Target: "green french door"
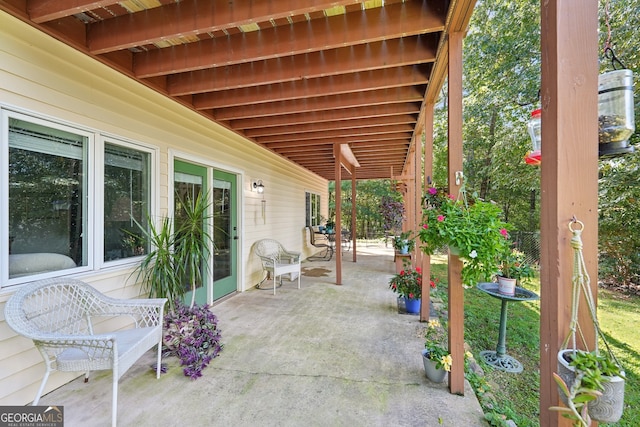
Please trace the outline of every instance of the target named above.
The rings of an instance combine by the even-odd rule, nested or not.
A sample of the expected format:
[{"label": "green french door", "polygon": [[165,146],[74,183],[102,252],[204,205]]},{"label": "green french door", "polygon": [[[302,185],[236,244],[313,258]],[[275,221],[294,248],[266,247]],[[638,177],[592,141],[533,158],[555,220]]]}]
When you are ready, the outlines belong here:
[{"label": "green french door", "polygon": [[[183,216],[183,203],[190,203],[202,194],[202,198],[206,196],[208,192],[207,183],[207,168],[175,159],[174,164],[174,228],[180,227]],[[201,265],[202,273],[202,282],[196,283],[195,300],[196,304],[206,304],[208,301],[206,284],[210,282],[210,270]],[[185,280],[184,286],[188,291],[183,299],[186,304],[190,304],[192,297],[191,284]],[[204,222],[202,225],[203,229],[208,226]]]},{"label": "green french door", "polygon": [[213,175],[212,195],[213,201],[213,238],[214,242],[213,271],[213,300],[218,299],[237,290],[237,257],[239,233],[237,227],[237,203],[236,190],[237,180],[235,175],[216,170],[214,170]]}]

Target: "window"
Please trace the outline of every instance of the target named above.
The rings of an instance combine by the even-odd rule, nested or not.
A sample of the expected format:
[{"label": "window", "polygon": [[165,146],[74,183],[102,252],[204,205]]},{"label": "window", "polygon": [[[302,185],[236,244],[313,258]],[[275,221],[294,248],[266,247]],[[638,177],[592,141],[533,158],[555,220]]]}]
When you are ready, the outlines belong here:
[{"label": "window", "polygon": [[305,192],[306,206],[306,226],[317,226],[321,225],[321,210],[320,195],[315,193]]},{"label": "window", "polygon": [[87,148],[89,136],[69,129],[52,127],[16,118],[10,118],[8,132],[8,182],[9,278],[31,275],[43,272],[67,269],[88,264],[87,225]]},{"label": "window", "polygon": [[150,187],[150,154],[138,150],[109,143],[105,143],[104,152],[104,261],[108,261],[142,255],[148,250],[143,241],[143,237],[138,224],[145,226],[147,219],[147,213],[149,209]]},{"label": "window", "polygon": [[105,142],[99,133],[80,129],[0,109],[0,128],[5,130],[0,135],[0,182],[0,228],[3,238],[0,244],[0,288],[8,282],[17,283],[26,280],[34,280],[33,276],[50,277],[80,270],[100,269],[104,262],[123,261],[145,253],[148,249],[144,244],[139,224],[146,227],[151,201],[151,182],[154,151],[132,143],[110,140]]}]

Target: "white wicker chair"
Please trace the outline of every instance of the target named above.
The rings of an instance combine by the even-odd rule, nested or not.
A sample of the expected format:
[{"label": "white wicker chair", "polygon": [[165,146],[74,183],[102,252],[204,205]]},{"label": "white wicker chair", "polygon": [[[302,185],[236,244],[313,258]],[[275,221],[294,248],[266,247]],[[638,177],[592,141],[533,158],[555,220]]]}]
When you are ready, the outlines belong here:
[{"label": "white wicker chair", "polygon": [[279,276],[282,284],[282,275],[286,274],[290,274],[290,281],[297,279],[298,283],[298,289],[300,289],[301,257],[301,253],[288,251],[277,241],[272,239],[264,239],[259,241],[255,245],[255,252],[261,260],[263,270],[265,271],[265,278],[255,287],[259,287],[271,275],[273,279],[273,294],[276,295],[276,283]]},{"label": "white wicker chair", "polygon": [[[39,281],[25,285],[16,291],[6,303],[5,312],[6,322],[15,332],[32,340],[45,360],[46,372],[33,403],[37,406],[51,371],[85,372],[85,383],[91,370],[113,370],[112,425],[116,426],[118,380],[143,354],[154,346],[158,345],[156,376],[160,377],[163,317],[165,299],[116,299],[105,296],[84,282],[67,278],[58,278]],[[111,333],[93,334],[92,317],[105,317],[128,316],[132,318],[136,327]]]}]

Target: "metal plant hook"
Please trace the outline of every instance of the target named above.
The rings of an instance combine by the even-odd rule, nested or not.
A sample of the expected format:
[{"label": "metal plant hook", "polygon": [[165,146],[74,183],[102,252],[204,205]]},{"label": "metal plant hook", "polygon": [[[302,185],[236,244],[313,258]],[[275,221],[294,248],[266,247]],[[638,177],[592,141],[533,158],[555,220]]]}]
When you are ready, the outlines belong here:
[{"label": "metal plant hook", "polygon": [[604,53],[604,55],[606,58],[611,60],[611,64],[614,70],[625,69],[626,69],[626,67],[619,59],[615,54],[615,53],[611,47],[606,47]]}]

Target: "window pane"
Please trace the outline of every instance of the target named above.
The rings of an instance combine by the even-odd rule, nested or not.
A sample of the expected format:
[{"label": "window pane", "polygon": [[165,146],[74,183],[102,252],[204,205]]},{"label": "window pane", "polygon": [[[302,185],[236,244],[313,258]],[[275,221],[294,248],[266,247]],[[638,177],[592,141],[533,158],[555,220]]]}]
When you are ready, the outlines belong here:
[{"label": "window pane", "polygon": [[214,280],[217,281],[222,279],[231,275],[232,247],[231,191],[231,182],[214,179],[213,192],[214,214],[213,212],[214,224],[214,246],[215,250],[214,263]]},{"label": "window pane", "polygon": [[12,118],[9,124],[9,278],[65,269],[87,264],[86,223],[86,165],[85,158],[87,137]]},{"label": "window pane", "polygon": [[317,226],[321,225],[321,210],[320,195],[318,194],[306,192],[305,195],[305,201],[306,221],[306,225]]},{"label": "window pane", "polygon": [[105,144],[104,187],[104,260],[107,261],[131,257],[144,254],[147,250],[140,230],[135,221],[146,226],[146,222],[150,195],[149,190],[149,154],[136,150],[111,144]]}]

